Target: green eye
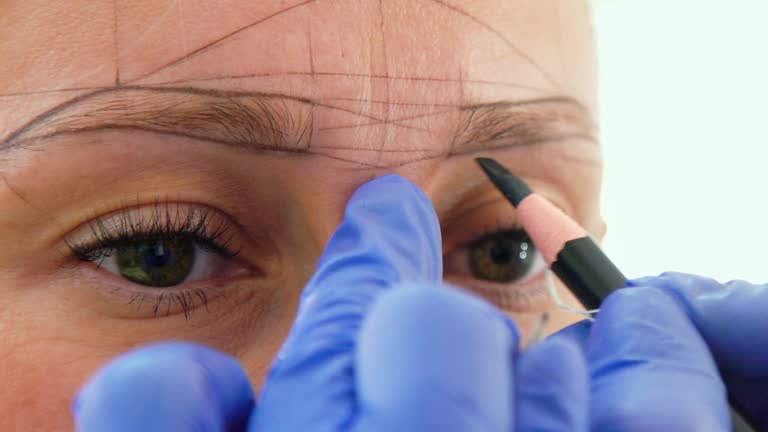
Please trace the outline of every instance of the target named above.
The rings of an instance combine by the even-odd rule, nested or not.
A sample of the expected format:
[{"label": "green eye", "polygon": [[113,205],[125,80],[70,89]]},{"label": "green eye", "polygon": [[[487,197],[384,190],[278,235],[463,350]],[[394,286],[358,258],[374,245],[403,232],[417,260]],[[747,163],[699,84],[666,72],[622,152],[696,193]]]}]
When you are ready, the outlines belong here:
[{"label": "green eye", "polygon": [[132,240],[114,250],[115,262],[120,275],[131,281],[144,285],[160,287],[179,285],[189,276],[194,266],[196,254],[195,239],[189,236],[181,236],[173,238]]},{"label": "green eye", "polygon": [[502,283],[514,282],[528,275],[536,263],[537,253],[534,245],[524,230],[509,230],[486,235],[473,243],[469,247],[469,266],[473,276],[485,280]]}]

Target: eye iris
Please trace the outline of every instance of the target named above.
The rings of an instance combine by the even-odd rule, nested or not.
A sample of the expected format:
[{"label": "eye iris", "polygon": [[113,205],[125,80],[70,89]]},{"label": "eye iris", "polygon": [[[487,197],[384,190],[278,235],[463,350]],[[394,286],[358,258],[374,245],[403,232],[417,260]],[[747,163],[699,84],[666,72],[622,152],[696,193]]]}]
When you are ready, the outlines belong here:
[{"label": "eye iris", "polygon": [[177,285],[183,282],[191,272],[195,259],[195,243],[193,238],[182,237],[170,239],[150,239],[132,242],[126,246],[116,249],[116,260],[121,275],[127,279],[140,284],[152,286],[170,286]]},{"label": "eye iris", "polygon": [[534,264],[535,254],[535,249],[527,234],[521,230],[512,230],[487,235],[477,241],[469,247],[470,268],[475,277],[495,282],[512,282],[525,276]]}]

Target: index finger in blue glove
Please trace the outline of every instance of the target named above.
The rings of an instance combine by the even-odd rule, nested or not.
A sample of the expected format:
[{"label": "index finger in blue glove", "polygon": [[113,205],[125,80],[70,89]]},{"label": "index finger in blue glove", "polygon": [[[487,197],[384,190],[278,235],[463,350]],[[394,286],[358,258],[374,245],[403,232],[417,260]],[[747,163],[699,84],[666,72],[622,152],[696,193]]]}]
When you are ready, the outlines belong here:
[{"label": "index finger in blue glove", "polygon": [[588,408],[589,404],[589,376],[583,352],[575,342],[566,337],[557,336],[550,337],[530,347],[520,358],[517,364],[515,388],[516,394],[516,432],[585,432],[589,430]]},{"label": "index finger in blue glove", "polygon": [[416,286],[400,286],[381,295],[364,321],[356,352],[355,378],[358,384],[358,408],[352,431],[462,431],[576,432],[588,430],[589,384],[588,373],[583,354],[576,344],[564,338],[553,338],[535,345],[524,353],[517,353],[518,331],[513,322],[499,310],[482,300],[452,287]]},{"label": "index finger in blue glove", "polygon": [[253,425],[260,430],[299,430],[313,424],[318,430],[337,430],[350,419],[354,412],[353,354],[360,325],[370,306],[380,293],[399,282],[408,281],[436,284],[442,280],[442,247],[438,220],[430,200],[416,185],[398,175],[387,175],[364,184],[353,195],[347,205],[344,220],[329,242],[319,262],[317,271],[303,291],[297,319],[265,383]]},{"label": "index finger in blue glove", "polygon": [[706,345],[676,300],[659,289],[648,287],[635,287],[617,291],[608,297],[602,304],[587,345],[587,359],[591,370],[592,392],[591,420],[593,430],[608,431],[721,431],[730,429],[730,421],[725,389]]},{"label": "index finger in blue glove", "polygon": [[587,347],[594,323],[593,320],[585,319],[562,329],[553,334],[551,337],[556,337],[568,340],[581,347],[582,351],[586,352]]},{"label": "index finger in blue glove", "polygon": [[223,431],[243,431],[254,405],[254,397],[248,377],[234,358],[203,346],[189,343],[164,343],[141,348],[123,355],[110,362],[93,376],[80,392],[73,405],[76,427],[79,432],[164,431]]},{"label": "index finger in blue glove", "polygon": [[513,360],[518,338],[517,329],[511,321],[498,310],[481,299],[455,288],[413,284],[399,286],[382,294],[364,321],[356,351],[356,378],[358,394],[358,406],[353,431],[426,431],[459,432],[476,430],[506,432],[512,429],[514,407],[512,390],[514,373]]},{"label": "index finger in blue glove", "polygon": [[752,284],[744,281],[732,281],[726,284],[722,284],[713,279],[681,273],[665,273],[657,277],[644,278],[630,281],[629,285],[644,285],[657,287],[673,295],[681,302],[711,351],[728,386],[730,392],[762,428],[768,428],[768,394],[765,390],[768,386],[768,312],[768,286]]}]

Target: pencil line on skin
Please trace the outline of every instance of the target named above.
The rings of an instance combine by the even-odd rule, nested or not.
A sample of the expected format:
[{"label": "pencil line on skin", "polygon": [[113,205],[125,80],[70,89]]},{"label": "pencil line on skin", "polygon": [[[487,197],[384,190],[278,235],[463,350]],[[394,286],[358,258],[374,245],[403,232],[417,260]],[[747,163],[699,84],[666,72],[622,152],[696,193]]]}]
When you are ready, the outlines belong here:
[{"label": "pencil line on skin", "polygon": [[[316,150],[324,149],[327,150],[341,150],[353,152],[383,152],[376,148],[356,148],[340,146],[322,146],[320,147],[315,147]],[[416,153],[430,153],[434,151],[434,149],[428,148],[417,148],[413,149],[390,149],[382,151],[385,153],[399,154]]]},{"label": "pencil line on skin", "polygon": [[[118,89],[122,91],[148,91],[189,94],[222,98],[255,97],[281,98],[301,103],[311,104],[316,102],[309,99],[285,94],[260,92],[231,91],[212,89],[207,89],[192,87],[166,87],[122,86]],[[63,111],[71,106],[104,93],[117,90],[117,88],[112,86],[106,87],[75,97],[57,105],[37,116],[13,132],[0,143],[0,150],[12,143],[20,136],[31,129],[44,120]],[[327,108],[334,108],[331,105]]]},{"label": "pencil line on skin", "polygon": [[[437,153],[414,160],[405,161],[398,163],[386,165],[373,165],[361,163],[352,159],[338,158],[334,159],[361,165],[369,168],[386,169],[394,169],[406,165],[418,162],[422,162],[449,157],[450,155],[445,151],[438,151]],[[523,147],[527,147],[532,145],[541,144],[543,140],[538,140],[530,142],[523,142],[502,147],[481,149],[475,150],[462,154],[457,155],[468,157],[478,154]],[[591,165],[599,166],[600,162],[595,162],[591,160],[572,158],[575,162]],[[551,144],[560,144],[568,139],[562,139],[561,141],[551,142]],[[326,156],[325,154],[313,153],[322,156]],[[371,149],[365,149],[363,150],[376,151]],[[329,149],[333,149],[333,147],[326,147]],[[347,151],[352,149],[343,149]],[[549,141],[543,141],[549,143]]]},{"label": "pencil line on skin", "polygon": [[[410,164],[449,157],[450,155],[447,151],[443,150],[429,154],[431,149],[390,150],[386,153],[429,153],[421,158],[403,161],[399,163],[389,164],[372,164],[349,158],[331,155],[317,150],[323,150],[364,151],[378,151],[374,149],[361,149],[341,147],[316,147],[311,150],[304,148],[292,148],[263,146],[261,150],[268,151],[278,154],[287,154],[311,156],[319,156],[355,165],[362,169],[392,169]],[[209,137],[197,136],[193,134],[176,131],[172,132],[165,130],[156,130],[146,127],[101,126],[92,128],[95,130],[115,130],[128,129],[180,136],[195,140],[224,144],[237,148],[247,147],[248,143],[223,140]],[[487,153],[534,145],[541,142],[524,142],[502,147],[478,149],[458,155],[468,157],[474,154]],[[64,131],[34,138],[34,140],[43,139],[68,133]],[[573,159],[580,163],[599,165],[598,163],[581,159]],[[81,129],[74,133],[84,132],[87,130]]]},{"label": "pencil line on skin", "polygon": [[374,122],[366,123],[345,125],[332,127],[318,128],[319,131],[325,130],[351,128],[359,126],[370,126],[374,125],[387,124],[407,129],[418,130],[428,132],[428,129],[402,124],[398,122],[413,119],[423,116],[440,114],[438,113],[422,114],[417,116],[407,117],[400,119],[387,120],[367,113],[351,110],[346,108],[324,103],[316,102],[312,102],[312,105],[335,110],[352,114],[372,121]]},{"label": "pencil line on skin", "polygon": [[[345,73],[321,71],[308,72],[296,71],[290,71],[286,72],[266,72],[245,74],[227,75],[222,75],[211,77],[206,77],[158,82],[145,83],[145,85],[159,85],[189,83],[225,80],[243,79],[264,77],[291,76],[308,76],[313,74],[317,76],[343,77],[352,78],[400,80],[401,81],[422,81],[448,83],[457,81],[458,79],[430,77],[414,77],[356,73]],[[472,79],[466,79],[463,81],[469,84],[488,85],[496,85],[533,91],[542,92],[552,92],[548,89],[509,82],[488,80]]]},{"label": "pencil line on skin", "polygon": [[311,103],[315,106],[339,111],[355,115],[369,120],[373,120],[379,122],[386,122],[385,120],[373,115],[352,110],[342,107],[336,106],[331,104],[323,103],[313,101],[309,103]]},{"label": "pencil line on skin", "polygon": [[[110,126],[99,126],[78,128],[76,131],[70,131],[64,130],[30,138],[29,140],[14,141],[18,133],[14,134],[4,141],[0,143],[0,149],[9,143],[17,145],[23,145],[29,141],[34,141],[51,138],[69,133],[76,133],[100,130],[125,130],[129,129],[138,130],[149,132],[162,133],[181,136],[187,138],[200,139],[219,143],[236,145],[239,144],[232,141],[220,140],[206,136],[198,135],[176,131],[171,132],[164,129],[157,129],[149,127],[108,125]],[[261,146],[262,150],[270,151],[287,152],[297,152],[298,149],[291,151],[291,148],[280,146]],[[409,128],[403,125],[395,125],[397,126]],[[243,147],[246,143],[240,143]],[[302,153],[310,153],[303,150]]]},{"label": "pencil line on skin", "polygon": [[399,124],[395,122],[388,122],[383,121],[377,122],[356,124],[335,126],[328,127],[318,128],[318,131],[327,131],[349,129],[360,127],[365,127],[385,125],[390,125],[406,129],[424,132],[427,133],[431,132],[429,129],[406,125]]},{"label": "pencil line on skin", "polygon": [[[169,131],[165,129],[145,126],[127,126],[113,125],[103,126],[99,126],[80,128],[75,131],[63,130],[32,138],[30,141],[42,140],[74,133],[81,133],[102,130],[135,130],[166,135],[170,135],[227,145],[236,148],[247,148],[250,144],[249,142],[229,140],[180,131]],[[524,141],[507,145],[473,149],[465,153],[452,153],[458,156],[464,156],[477,153],[526,147],[542,144],[558,144],[569,140],[584,137],[576,135],[564,136]],[[295,147],[260,145],[259,150],[280,153],[288,153],[308,155],[324,155],[315,151],[307,151],[307,147]],[[352,152],[374,151],[381,152],[375,148],[357,148],[337,146],[314,147],[313,150],[327,149],[332,150],[342,150]],[[433,149],[427,147],[423,148],[382,150],[385,153],[430,153]],[[445,158],[451,155],[448,151],[442,150],[438,154]]]},{"label": "pencil line on skin", "polygon": [[404,129],[413,130],[430,133],[432,132],[430,129],[416,126],[406,125],[393,121],[380,120],[375,122],[353,124],[333,126],[318,128],[318,131],[325,131],[347,129],[370,126],[389,125],[402,128]]},{"label": "pencil line on skin", "polygon": [[[86,94],[80,95],[61,103],[38,115],[22,126],[17,129],[0,142],[0,150],[8,146],[44,120],[65,110],[69,107],[83,101],[111,91],[146,91],[162,93],[166,92],[170,93],[174,92],[223,98],[255,97],[276,98],[281,98],[301,103],[312,104],[329,109],[337,110],[377,121],[383,121],[381,119],[344,108],[325,103],[314,101],[305,97],[300,97],[286,94],[250,91],[242,91],[200,88],[196,87],[169,87],[135,86],[123,86],[118,89],[112,86],[108,87],[103,87]],[[459,109],[469,110],[473,116],[476,109],[496,105],[504,105],[510,107],[521,106],[560,101],[572,104],[579,107],[584,107],[579,102],[565,96],[540,99],[530,99],[514,102],[500,102],[496,104],[476,104],[459,107]]]},{"label": "pencil line on skin", "polygon": [[[383,3],[383,0],[378,0],[379,24],[379,30],[381,41],[382,66],[384,70],[384,75],[386,78],[384,81],[384,96],[387,101],[391,99],[390,94],[390,86],[388,62],[386,41],[385,22]],[[389,130],[385,130],[381,136],[381,142],[379,146],[379,152],[377,157],[376,164],[379,164],[381,160],[389,134]],[[390,117],[391,113],[390,105],[386,104],[383,107],[383,116],[386,121],[392,121]]]},{"label": "pencil line on skin", "polygon": [[407,125],[403,125],[401,122],[410,120],[419,119],[455,112],[457,110],[445,110],[443,111],[420,114],[387,120],[383,120],[379,122],[356,124],[344,125],[321,128],[318,130],[329,130],[351,128],[362,126],[372,126],[384,124],[389,124],[393,125],[426,132],[432,132],[427,128],[423,128]]},{"label": "pencil line on skin", "polygon": [[[312,91],[313,97],[316,101],[316,96],[317,82],[315,74],[315,69],[313,49],[311,21],[307,27],[307,33],[309,57],[309,61],[310,71],[312,75]],[[311,148],[314,137],[314,122],[315,110],[316,104],[312,104],[311,108],[310,119],[310,134],[308,143],[307,147]]]},{"label": "pencil line on skin", "polygon": [[[457,155],[465,155],[474,154],[483,151],[490,151],[502,148],[515,148],[528,147],[543,144],[561,144],[561,143],[573,140],[582,140],[587,141],[595,145],[599,145],[595,137],[589,135],[577,133],[570,134],[555,135],[533,139],[528,139],[505,145],[501,145],[481,146],[464,151],[454,151],[450,154]],[[576,161],[578,158],[562,156]]]},{"label": "pencil line on skin", "polygon": [[24,203],[33,209],[38,210],[37,206],[34,205],[24,196],[13,186],[11,184],[8,180],[6,176],[0,173],[0,178],[10,191]]},{"label": "pencil line on skin", "polygon": [[245,26],[235,30],[204,45],[182,56],[151,71],[129,81],[128,83],[135,82],[144,79],[170,67],[190,59],[219,45],[234,36],[271,19],[311,3],[317,0],[306,0],[302,2],[291,6],[271,14]]},{"label": "pencil line on skin", "polygon": [[303,126],[300,136],[295,140],[294,147],[301,148],[301,143],[306,135],[309,129],[309,140],[306,147],[307,149],[311,148],[312,131],[313,123],[313,115],[311,111],[308,117],[310,117],[309,121],[304,120],[304,128]]},{"label": "pencil line on skin", "polygon": [[[223,76],[207,78],[175,80],[171,81],[146,83],[140,86],[148,88],[154,87],[159,88],[165,85],[186,84],[235,79],[241,79],[265,77],[294,76],[329,76],[355,78],[366,78],[411,81],[420,81],[450,83],[459,81],[457,79],[428,77],[410,77],[390,76],[348,73],[316,72],[270,72],[251,74]],[[82,87],[62,88],[35,91],[0,94],[0,98],[31,96],[61,92],[70,92],[91,90],[95,91],[113,88],[115,86],[86,86]],[[464,84],[493,85],[511,87],[540,92],[550,92],[550,90],[507,82],[486,80],[464,79]],[[140,85],[131,85],[132,88]],[[381,100],[377,103],[386,103]]]},{"label": "pencil line on skin", "polygon": [[[463,75],[463,69],[461,64],[459,64],[458,70],[459,84],[458,82],[459,88],[459,104],[464,104],[465,93],[464,88],[463,79],[462,81]],[[451,141],[449,145],[449,154],[453,152],[455,147],[455,144],[459,135],[459,128],[457,127],[453,135]],[[457,126],[461,123],[459,121]],[[465,130],[466,133],[466,127]]]},{"label": "pencil line on skin", "polygon": [[114,88],[116,86],[86,86],[84,87],[76,87],[60,89],[39,90],[39,91],[22,92],[7,94],[0,94],[0,98],[8,98],[29,96],[33,96],[45,94],[58,93],[70,92],[83,91],[93,91],[102,90],[110,88]]},{"label": "pencil line on skin", "polygon": [[511,102],[507,101],[501,101],[492,103],[472,104],[461,106],[461,109],[467,111],[472,111],[480,109],[485,109],[493,107],[516,107],[540,105],[553,104],[566,104],[571,105],[587,114],[591,114],[588,108],[577,100],[571,97],[565,96],[554,96],[535,99],[526,99],[524,100]]},{"label": "pencil line on skin", "polygon": [[[297,148],[293,149],[284,147],[279,147],[269,148],[265,146],[261,150],[270,151],[277,154],[289,154],[313,156],[311,155],[326,157],[331,159],[358,165],[365,168],[387,168],[387,166],[380,166],[364,163],[353,159],[349,159],[331,155],[315,151],[307,151],[301,148]],[[180,132],[175,132],[171,133],[163,130],[153,130],[149,128],[126,127],[112,126],[110,127],[104,127],[94,128],[94,130],[117,130],[128,129],[165,134],[170,134],[184,137],[195,140],[199,140],[234,146],[235,147],[240,144],[244,147],[247,143],[237,143],[208,137],[203,137]],[[64,132],[62,133],[57,133],[46,136],[36,137],[35,140],[49,138],[54,136],[67,134]],[[82,132],[85,130],[80,130],[77,132]]]},{"label": "pencil line on skin", "polygon": [[348,129],[359,127],[376,126],[385,125],[389,125],[405,129],[426,132],[431,132],[429,129],[415,126],[401,124],[394,121],[386,121],[382,120],[378,121],[366,123],[353,124],[333,126],[318,128],[318,131],[326,131]]},{"label": "pencil line on skin", "polygon": [[[283,94],[275,93],[237,91],[230,91],[214,89],[205,89],[193,87],[159,87],[137,86],[122,86],[119,88],[128,91],[134,90],[139,91],[175,92],[208,96],[220,98],[260,97],[282,98],[351,114],[379,122],[385,122],[381,118],[330,104],[317,102],[311,99]],[[0,149],[6,146],[27,131],[46,118],[56,114],[77,103],[82,101],[116,89],[111,86],[98,89],[90,93],[78,96],[62,103],[39,115],[12,133],[0,143]],[[407,128],[411,128],[404,125],[396,125]]]},{"label": "pencil line on skin", "polygon": [[358,102],[372,104],[387,104],[395,106],[414,106],[437,107],[459,107],[459,104],[437,103],[426,103],[404,102],[389,102],[381,100],[368,99],[362,98],[350,98],[336,97],[334,98],[325,98],[322,100],[337,101],[341,101]]},{"label": "pencil line on skin", "polygon": [[462,9],[457,6],[452,5],[442,0],[428,0],[456,13],[468,19],[497,36],[501,40],[512,50],[526,61],[545,77],[558,91],[560,87],[556,80],[527,54],[520,49],[510,40],[498,30]]},{"label": "pencil line on skin", "polygon": [[117,0],[112,0],[113,12],[114,27],[113,31],[114,43],[115,67],[115,86],[120,86],[120,69],[119,60],[120,62],[119,42],[118,38],[119,32],[118,19]]},{"label": "pencil line on skin", "polygon": [[444,111],[434,112],[423,114],[415,115],[389,120],[384,120],[380,122],[376,122],[355,124],[342,125],[319,128],[320,131],[330,130],[345,129],[367,126],[374,126],[388,124],[426,132],[432,132],[428,129],[414,126],[400,124],[403,121],[426,118],[448,113],[457,111],[455,110],[446,110]]}]

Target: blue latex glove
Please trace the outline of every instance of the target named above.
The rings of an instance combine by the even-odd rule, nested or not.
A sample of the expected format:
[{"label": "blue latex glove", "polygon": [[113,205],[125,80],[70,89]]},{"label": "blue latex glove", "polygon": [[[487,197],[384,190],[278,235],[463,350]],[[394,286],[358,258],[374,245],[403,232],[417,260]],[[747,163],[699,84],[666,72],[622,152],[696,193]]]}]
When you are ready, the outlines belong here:
[{"label": "blue latex glove", "polygon": [[743,281],[733,281],[723,284],[712,279],[679,273],[665,273],[658,277],[633,280],[630,285],[645,285],[657,287],[674,296],[682,305],[708,346],[713,355],[728,389],[739,405],[744,408],[749,418],[759,430],[768,430],[768,286],[754,284]]},{"label": "blue latex glove", "polygon": [[628,283],[630,288],[618,291],[606,299],[594,323],[584,321],[561,331],[555,338],[563,337],[580,342],[585,352],[591,374],[591,426],[593,430],[652,431],[720,431],[731,430],[725,391],[717,366],[729,389],[746,409],[758,430],[768,430],[768,317],[768,288],[738,281],[723,285],[711,279],[676,273],[667,273],[660,276],[633,280]]},{"label": "blue latex glove", "polygon": [[564,338],[546,341],[521,354],[517,351],[518,333],[513,323],[492,306],[460,290],[442,287],[442,254],[438,221],[428,198],[418,187],[397,175],[387,175],[366,184],[356,191],[347,206],[344,222],[331,239],[319,263],[317,272],[304,290],[296,322],[271,371],[255,409],[252,391],[244,372],[233,358],[193,344],[164,344],[142,349],[118,358],[96,374],[80,393],[74,408],[78,431],[374,431],[577,431],[587,431],[587,369],[579,347]]}]

